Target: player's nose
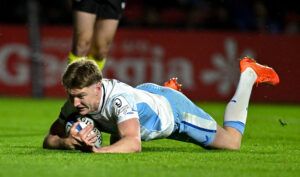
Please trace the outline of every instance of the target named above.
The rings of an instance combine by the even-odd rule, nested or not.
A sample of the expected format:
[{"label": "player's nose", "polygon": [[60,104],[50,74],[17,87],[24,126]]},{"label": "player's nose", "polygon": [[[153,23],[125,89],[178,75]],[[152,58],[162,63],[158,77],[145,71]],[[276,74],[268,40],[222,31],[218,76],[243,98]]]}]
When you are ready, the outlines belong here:
[{"label": "player's nose", "polygon": [[79,98],[75,97],[73,99],[73,106],[76,107],[80,105],[81,104],[81,100]]}]

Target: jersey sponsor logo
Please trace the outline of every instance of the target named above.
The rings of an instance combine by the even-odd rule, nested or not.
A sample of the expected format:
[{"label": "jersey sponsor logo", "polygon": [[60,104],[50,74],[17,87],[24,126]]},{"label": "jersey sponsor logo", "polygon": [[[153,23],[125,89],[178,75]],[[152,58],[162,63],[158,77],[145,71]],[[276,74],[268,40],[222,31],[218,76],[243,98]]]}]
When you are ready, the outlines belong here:
[{"label": "jersey sponsor logo", "polygon": [[130,114],[134,114],[134,112],[127,112],[128,116]]},{"label": "jersey sponsor logo", "polygon": [[118,110],[117,109],[117,114],[119,114],[120,116],[120,114],[124,115],[128,114],[131,110],[129,106],[130,105],[127,105],[123,107]]},{"label": "jersey sponsor logo", "polygon": [[135,110],[133,109],[125,98],[121,96],[119,96],[114,99],[113,104],[115,111],[116,115],[123,117],[124,116],[133,114]]},{"label": "jersey sponsor logo", "polygon": [[116,107],[120,108],[122,105],[122,101],[118,98],[116,98],[114,104],[115,102]]}]

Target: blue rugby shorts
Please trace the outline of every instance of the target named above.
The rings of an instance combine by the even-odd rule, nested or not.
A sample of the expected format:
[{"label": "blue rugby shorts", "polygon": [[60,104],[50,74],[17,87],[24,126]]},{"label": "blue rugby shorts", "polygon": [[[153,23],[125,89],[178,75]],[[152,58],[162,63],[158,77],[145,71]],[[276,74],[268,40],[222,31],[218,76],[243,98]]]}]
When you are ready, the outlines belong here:
[{"label": "blue rugby shorts", "polygon": [[207,113],[202,109],[196,105],[182,93],[170,88],[161,86],[151,83],[147,83],[139,85],[135,88],[139,89],[144,90],[152,93],[164,96],[169,102],[172,108],[173,113],[175,121],[175,126],[173,132],[168,138],[186,142],[190,142],[205,147],[211,144],[214,139],[216,134],[217,124],[215,120]]}]

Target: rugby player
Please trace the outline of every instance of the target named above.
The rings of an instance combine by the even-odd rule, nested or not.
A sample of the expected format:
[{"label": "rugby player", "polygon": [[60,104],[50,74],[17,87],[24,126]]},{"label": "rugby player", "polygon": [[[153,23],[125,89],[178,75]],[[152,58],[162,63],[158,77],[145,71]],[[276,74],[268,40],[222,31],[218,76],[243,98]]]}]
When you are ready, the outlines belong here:
[{"label": "rugby player", "polygon": [[[236,150],[240,149],[242,137],[246,124],[248,107],[253,85],[265,83],[275,85],[279,83],[279,78],[276,72],[272,68],[258,64],[255,60],[248,57],[245,57],[240,60],[240,69],[241,73],[239,82],[235,93],[233,97],[229,102],[225,110],[223,126],[218,125],[213,117],[197,106],[182,93],[172,88],[161,86],[151,83],[142,84],[134,88],[117,80],[111,79],[103,79],[101,72],[94,61],[90,60],[80,60],[69,64],[63,75],[62,80],[63,85],[68,95],[68,99],[62,107],[58,118],[52,125],[49,133],[45,138],[43,147],[51,149],[78,149],[98,153],[125,153],[138,152],[142,151],[141,141],[146,141],[163,138],[175,139],[181,141],[194,143],[208,149],[214,148]],[[89,125],[81,131],[75,131],[75,127],[80,123],[78,122],[74,123],[68,135],[65,132],[65,125],[68,120],[72,118],[76,114],[83,116],[88,116],[97,122],[99,130],[111,134],[110,140],[110,145],[97,148],[94,145],[96,139],[96,135],[92,133],[93,126]]]},{"label": "rugby player", "polygon": [[72,48],[69,54],[68,59],[68,64],[78,59],[87,58],[95,60],[99,68],[102,69],[104,66],[109,50],[117,29],[120,18],[125,7],[125,0],[72,0],[73,16],[73,33]]}]

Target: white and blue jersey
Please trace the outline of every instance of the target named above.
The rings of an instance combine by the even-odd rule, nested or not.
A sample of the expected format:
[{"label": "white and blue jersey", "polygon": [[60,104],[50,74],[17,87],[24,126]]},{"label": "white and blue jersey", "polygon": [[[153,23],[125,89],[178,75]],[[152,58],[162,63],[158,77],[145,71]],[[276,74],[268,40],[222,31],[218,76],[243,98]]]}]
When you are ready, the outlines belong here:
[{"label": "white and blue jersey", "polygon": [[[132,118],[137,118],[140,123],[141,139],[145,141],[162,138],[170,138],[184,141],[188,141],[205,146],[210,144],[214,139],[217,125],[212,117],[194,104],[185,96],[182,93],[169,88],[160,86],[155,84],[148,83],[140,85],[135,88],[116,80],[102,79],[102,96],[99,107],[99,112],[88,115],[97,122],[101,130],[109,133],[116,134],[118,133],[117,124]],[[61,110],[60,119],[66,120],[71,115],[73,115],[75,111],[71,104],[67,101]]]}]

